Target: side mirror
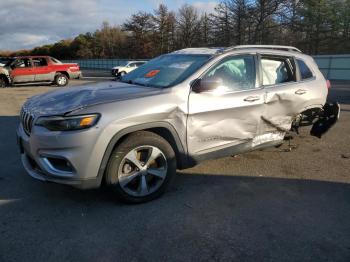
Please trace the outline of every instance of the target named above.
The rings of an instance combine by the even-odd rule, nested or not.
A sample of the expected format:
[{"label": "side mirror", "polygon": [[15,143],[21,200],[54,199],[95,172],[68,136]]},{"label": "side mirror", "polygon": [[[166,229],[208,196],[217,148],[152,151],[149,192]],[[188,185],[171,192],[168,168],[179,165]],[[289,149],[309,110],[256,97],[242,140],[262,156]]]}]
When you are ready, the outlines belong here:
[{"label": "side mirror", "polygon": [[197,93],[199,93],[207,91],[214,90],[220,86],[224,85],[222,79],[218,78],[216,79],[198,79],[194,84],[192,87],[192,90]]}]

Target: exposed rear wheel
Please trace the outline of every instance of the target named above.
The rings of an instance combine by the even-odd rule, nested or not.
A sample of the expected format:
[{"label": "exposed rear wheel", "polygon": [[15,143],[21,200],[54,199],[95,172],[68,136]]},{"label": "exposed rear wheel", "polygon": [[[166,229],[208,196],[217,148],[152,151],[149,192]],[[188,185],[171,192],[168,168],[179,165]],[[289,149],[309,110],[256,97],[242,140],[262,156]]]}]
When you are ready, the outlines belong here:
[{"label": "exposed rear wheel", "polygon": [[176,173],[176,163],[175,154],[172,148],[166,140],[156,134],[149,132],[138,132],[131,135],[114,150],[109,161],[106,173],[106,183],[111,186],[122,201],[130,203],[140,203],[152,200],[160,196],[165,190],[169,183]]},{"label": "exposed rear wheel", "polygon": [[67,76],[64,74],[60,74],[62,73],[58,74],[55,77],[55,84],[60,87],[66,86],[67,85],[69,81]]}]

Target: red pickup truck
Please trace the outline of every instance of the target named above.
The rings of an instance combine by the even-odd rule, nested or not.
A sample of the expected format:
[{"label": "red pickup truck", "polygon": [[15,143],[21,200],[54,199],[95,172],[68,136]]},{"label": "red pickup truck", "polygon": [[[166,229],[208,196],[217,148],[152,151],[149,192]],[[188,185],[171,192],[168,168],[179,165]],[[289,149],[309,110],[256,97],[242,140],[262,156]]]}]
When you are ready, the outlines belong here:
[{"label": "red pickup truck", "polygon": [[79,65],[74,63],[63,63],[53,57],[45,56],[23,56],[12,58],[6,63],[4,67],[0,67],[0,88],[3,87],[19,84],[40,83],[53,83],[59,86],[66,86],[70,79],[80,78],[82,75]]}]

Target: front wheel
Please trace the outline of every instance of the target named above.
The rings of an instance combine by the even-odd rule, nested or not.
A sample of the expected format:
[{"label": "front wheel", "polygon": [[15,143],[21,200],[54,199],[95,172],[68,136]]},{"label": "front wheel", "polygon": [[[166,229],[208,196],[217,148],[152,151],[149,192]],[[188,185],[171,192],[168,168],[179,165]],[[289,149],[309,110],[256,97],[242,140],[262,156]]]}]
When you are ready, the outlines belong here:
[{"label": "front wheel", "polygon": [[142,131],[131,135],[120,144],[113,152],[109,161],[106,173],[106,182],[116,193],[120,200],[129,203],[143,203],[154,199],[162,195],[176,173],[176,161],[174,151],[168,142],[163,138],[151,132]]},{"label": "front wheel", "polygon": [[121,78],[126,75],[126,72],[123,71],[118,74],[119,76],[119,78]]},{"label": "front wheel", "polygon": [[55,84],[60,87],[63,87],[67,85],[69,81],[67,76],[64,74],[57,74],[55,77]]}]

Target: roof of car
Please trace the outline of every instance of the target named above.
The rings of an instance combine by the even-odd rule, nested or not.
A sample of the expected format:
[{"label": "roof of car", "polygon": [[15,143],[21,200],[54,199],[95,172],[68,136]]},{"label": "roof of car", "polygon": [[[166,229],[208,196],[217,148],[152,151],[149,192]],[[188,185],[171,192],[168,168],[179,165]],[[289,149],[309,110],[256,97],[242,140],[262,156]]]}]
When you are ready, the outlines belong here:
[{"label": "roof of car", "polygon": [[237,46],[233,46],[226,49],[224,50],[227,51],[233,50],[250,49],[262,49],[275,50],[286,51],[290,51],[302,53],[302,51],[301,50],[297,48],[292,46],[274,45],[239,45]]},{"label": "roof of car", "polygon": [[128,63],[145,63],[148,61],[128,61]]},{"label": "roof of car", "polygon": [[248,50],[253,52],[262,50],[266,51],[287,52],[292,52],[302,54],[302,53],[298,48],[290,46],[274,45],[241,45],[239,46],[225,47],[203,48],[187,48],[172,52],[171,54],[187,54],[216,55],[229,52],[240,51]]},{"label": "roof of car", "polygon": [[170,54],[176,54],[197,55],[214,55],[224,50],[226,48],[216,47],[214,48],[188,48],[175,51]]},{"label": "roof of car", "polygon": [[48,58],[51,56],[39,55],[35,55],[31,56],[17,56],[14,58]]}]

